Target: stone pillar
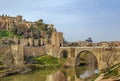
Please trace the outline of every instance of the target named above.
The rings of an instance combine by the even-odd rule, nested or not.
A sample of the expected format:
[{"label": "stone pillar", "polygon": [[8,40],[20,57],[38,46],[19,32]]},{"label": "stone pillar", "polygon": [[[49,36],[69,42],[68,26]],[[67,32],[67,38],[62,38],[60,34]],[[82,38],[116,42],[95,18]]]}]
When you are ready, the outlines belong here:
[{"label": "stone pillar", "polygon": [[29,38],[29,43],[31,47],[33,44],[33,38]]},{"label": "stone pillar", "polygon": [[17,36],[16,38],[15,36],[14,39],[15,44],[18,44],[18,41],[21,39],[18,40]]},{"label": "stone pillar", "polygon": [[73,57],[69,57],[66,59],[65,66],[70,67],[75,67],[75,58]]},{"label": "stone pillar", "polygon": [[12,45],[11,47],[11,51],[13,55],[14,59],[14,64],[16,67],[20,67],[24,65],[24,50],[22,45]]}]

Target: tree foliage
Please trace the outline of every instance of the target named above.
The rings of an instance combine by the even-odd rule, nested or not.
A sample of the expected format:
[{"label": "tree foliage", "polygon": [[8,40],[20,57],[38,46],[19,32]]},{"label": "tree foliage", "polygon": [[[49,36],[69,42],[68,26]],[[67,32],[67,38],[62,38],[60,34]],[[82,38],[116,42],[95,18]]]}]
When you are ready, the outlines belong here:
[{"label": "tree foliage", "polygon": [[15,36],[14,33],[7,30],[0,30],[0,38],[5,37],[14,37]]}]

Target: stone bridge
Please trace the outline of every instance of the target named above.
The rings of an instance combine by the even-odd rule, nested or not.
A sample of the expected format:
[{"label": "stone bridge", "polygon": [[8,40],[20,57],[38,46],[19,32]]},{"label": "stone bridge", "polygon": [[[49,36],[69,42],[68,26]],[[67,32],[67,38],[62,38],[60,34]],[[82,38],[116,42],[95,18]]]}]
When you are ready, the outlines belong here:
[{"label": "stone bridge", "polygon": [[[120,63],[120,47],[99,47],[93,46],[95,47],[49,47],[51,48],[44,47],[41,49],[42,48],[36,49],[39,50],[37,54],[39,53],[46,54],[59,58],[65,58],[66,60],[65,65],[72,67],[78,66],[77,65],[78,58],[79,60],[82,54],[83,56],[85,52],[89,53],[94,56],[97,62],[97,64],[99,71],[100,71],[105,68],[108,67],[107,64],[106,60],[107,61],[110,63],[112,64],[110,65],[116,65],[114,64]],[[17,65],[22,66],[20,65],[24,64],[24,56],[27,56],[24,54],[26,54],[29,52],[25,53],[26,48],[25,50],[25,47],[20,45],[21,46],[17,45],[13,45],[12,47],[11,45],[11,50],[15,60],[14,64],[15,63]],[[43,51],[43,49],[46,51],[42,52],[39,51]],[[32,50],[35,51],[36,51],[36,50]]]},{"label": "stone bridge", "polygon": [[[110,57],[108,59],[112,62],[110,63],[114,63],[112,65],[119,63],[120,62],[119,58],[120,60],[120,47],[114,47],[114,49],[111,49],[111,47],[60,47],[58,48],[51,49],[52,51],[51,50],[51,55],[52,55],[59,58],[66,58],[67,60],[66,59],[66,63],[68,66],[75,67],[76,66],[76,62],[81,53],[85,52],[85,51],[89,52],[94,55],[97,61],[98,69],[101,70],[107,67],[106,63],[108,63],[104,61],[103,58],[106,59],[106,57]],[[67,55],[64,55],[66,51]],[[105,56],[103,55],[108,54]]]}]

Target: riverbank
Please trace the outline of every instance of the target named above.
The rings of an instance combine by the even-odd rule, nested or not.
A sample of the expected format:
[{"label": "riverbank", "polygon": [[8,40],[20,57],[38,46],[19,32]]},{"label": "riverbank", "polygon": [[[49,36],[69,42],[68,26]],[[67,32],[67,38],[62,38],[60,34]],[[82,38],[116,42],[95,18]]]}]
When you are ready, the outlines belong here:
[{"label": "riverbank", "polygon": [[[42,68],[42,69],[31,71],[25,74],[17,74],[10,76],[0,78],[0,81],[46,81],[47,77],[47,76],[51,75],[51,74],[56,72],[58,69],[53,69],[55,68],[49,69],[51,68],[47,69],[49,68]],[[48,79],[48,81],[49,81],[49,80]]]},{"label": "riverbank", "polygon": [[19,74],[24,74],[29,72],[33,70],[25,66],[23,67],[16,68],[16,67],[11,68],[7,68],[0,70],[0,78],[12,75]]},{"label": "riverbank", "polygon": [[8,68],[0,67],[4,69],[0,70],[0,78],[12,75],[20,74],[24,74],[29,73],[29,72],[38,70],[48,68],[54,68],[54,69],[58,67],[52,66],[45,66],[38,64],[27,64],[26,66],[17,68],[16,67],[12,68]]},{"label": "riverbank", "polygon": [[110,68],[108,68],[110,69],[105,72],[99,75],[95,80],[96,81],[120,81],[120,76],[118,71],[119,67],[119,64],[117,64],[115,65]]},{"label": "riverbank", "polygon": [[4,66],[2,67],[1,65],[0,70],[0,79],[2,77],[18,74],[23,74],[27,73],[31,71],[42,69],[47,68],[58,68],[62,66],[64,62],[63,58],[62,60],[48,55],[44,55],[44,56],[34,58],[32,59],[36,62],[33,64],[29,64],[29,63],[22,66],[17,67],[19,66],[13,67],[5,67]]}]

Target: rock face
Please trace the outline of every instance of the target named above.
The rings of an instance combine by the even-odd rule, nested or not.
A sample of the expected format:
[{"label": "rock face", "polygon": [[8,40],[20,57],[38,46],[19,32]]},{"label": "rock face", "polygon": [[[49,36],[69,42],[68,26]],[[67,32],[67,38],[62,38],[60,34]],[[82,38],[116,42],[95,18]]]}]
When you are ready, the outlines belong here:
[{"label": "rock face", "polygon": [[6,50],[6,53],[1,57],[2,61],[2,63],[3,63],[5,67],[13,67],[14,65],[14,57],[11,53],[9,49],[7,52]]},{"label": "rock face", "polygon": [[[14,58],[12,54],[11,53],[10,47],[0,47],[0,60],[1,64],[5,67],[12,67],[14,63]],[[2,66],[1,65],[1,67],[2,67]]]}]

